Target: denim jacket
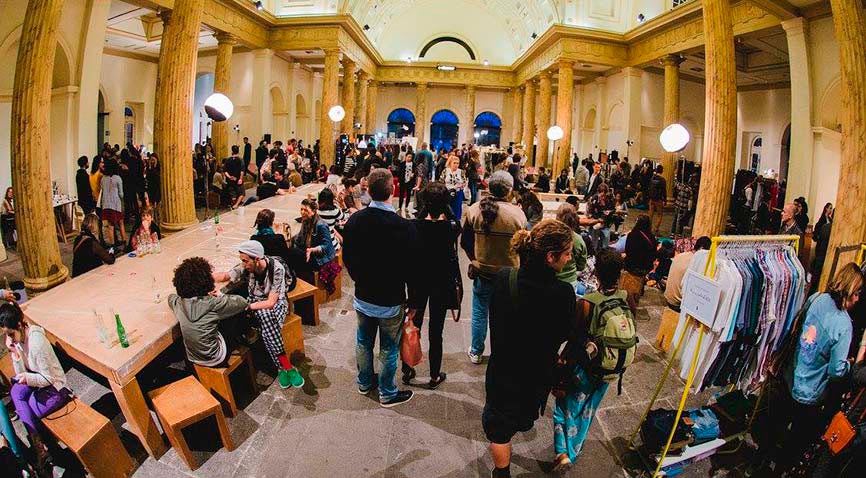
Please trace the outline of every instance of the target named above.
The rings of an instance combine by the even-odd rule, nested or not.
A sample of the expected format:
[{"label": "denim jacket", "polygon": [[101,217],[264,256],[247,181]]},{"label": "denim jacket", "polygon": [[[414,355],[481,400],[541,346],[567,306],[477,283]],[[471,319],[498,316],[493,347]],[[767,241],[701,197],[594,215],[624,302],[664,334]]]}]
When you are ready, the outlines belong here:
[{"label": "denim jacket", "polygon": [[[321,246],[321,254],[312,254],[311,259],[315,260],[318,268],[334,260],[336,256],[336,253],[333,245],[332,238],[329,228],[325,222],[320,219],[316,224],[315,229],[311,241],[310,247],[316,247]],[[301,231],[293,238],[294,246],[304,251],[307,247],[302,242],[305,232],[302,227]]]}]

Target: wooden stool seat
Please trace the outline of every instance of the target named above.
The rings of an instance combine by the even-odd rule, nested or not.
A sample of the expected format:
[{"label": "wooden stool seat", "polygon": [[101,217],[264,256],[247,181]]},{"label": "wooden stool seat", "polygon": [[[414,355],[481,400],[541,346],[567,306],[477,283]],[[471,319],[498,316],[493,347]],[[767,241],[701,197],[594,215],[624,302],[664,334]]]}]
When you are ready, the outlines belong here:
[{"label": "wooden stool seat", "polygon": [[195,377],[190,376],[155,390],[149,393],[155,411],[169,440],[192,471],[199,467],[194,459],[182,433],[182,429],[189,425],[200,421],[210,416],[215,417],[222,441],[226,449],[232,451],[235,447],[227,426],[221,405]]},{"label": "wooden stool seat", "polygon": [[335,280],[335,289],[333,293],[329,295],[325,286],[324,283],[320,282],[318,272],[315,272],[314,275],[317,298],[319,304],[327,303],[340,298],[341,296],[342,274],[338,275]]},{"label": "wooden stool seat", "polygon": [[672,342],[679,320],[679,313],[668,307],[664,307],[661,321],[654,343],[655,347],[666,353],[671,349]]},{"label": "wooden stool seat", "polygon": [[58,440],[66,445],[68,449],[74,453],[90,475],[96,478],[129,477],[136,466],[123,446],[117,433],[108,419],[86,404],[75,398],[70,403],[44,418],[41,422]]},{"label": "wooden stool seat", "polygon": [[281,333],[285,351],[287,355],[290,359],[303,359],[305,355],[305,351],[303,331],[301,317],[296,314],[289,313],[286,318],[281,329]]},{"label": "wooden stool seat", "polygon": [[250,350],[243,346],[232,352],[228,360],[227,367],[210,367],[193,364],[194,372],[201,384],[218,399],[223,403],[226,416],[234,417],[237,413],[237,405],[230,381],[230,375],[243,364],[247,364],[247,372],[252,391],[256,392],[257,387],[255,378],[256,374]]},{"label": "wooden stool seat", "polygon": [[320,322],[318,309],[319,305],[319,298],[317,287],[299,278],[296,280],[296,287],[291,291],[287,293],[287,299],[290,305],[289,314],[294,313],[294,303],[298,301],[308,299],[312,301],[312,317],[302,317],[303,323],[309,325],[319,325]]}]

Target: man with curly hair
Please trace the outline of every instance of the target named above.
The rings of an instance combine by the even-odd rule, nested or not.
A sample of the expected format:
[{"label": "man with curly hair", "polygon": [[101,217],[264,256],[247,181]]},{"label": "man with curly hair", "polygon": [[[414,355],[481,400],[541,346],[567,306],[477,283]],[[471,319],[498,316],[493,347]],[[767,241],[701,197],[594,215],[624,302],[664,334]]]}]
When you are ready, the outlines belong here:
[{"label": "man with curly hair", "polygon": [[188,359],[195,364],[210,367],[225,367],[233,349],[237,347],[242,340],[242,333],[245,327],[243,314],[249,306],[242,296],[227,294],[218,296],[216,292],[212,266],[207,260],[201,257],[193,257],[185,260],[175,268],[173,282],[177,293],[169,296],[168,303],[179,322]]}]

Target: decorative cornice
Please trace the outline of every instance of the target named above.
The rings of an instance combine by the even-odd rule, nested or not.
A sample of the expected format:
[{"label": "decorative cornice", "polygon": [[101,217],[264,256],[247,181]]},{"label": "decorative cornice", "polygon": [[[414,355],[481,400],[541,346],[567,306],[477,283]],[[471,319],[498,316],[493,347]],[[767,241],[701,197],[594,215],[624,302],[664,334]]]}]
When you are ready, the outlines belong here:
[{"label": "decorative cornice", "polygon": [[515,86],[513,73],[496,69],[472,68],[459,67],[453,71],[441,71],[436,69],[435,65],[429,66],[419,64],[405,65],[378,67],[375,77],[377,81],[392,83],[420,83],[424,82],[439,85],[468,85],[503,88]]}]

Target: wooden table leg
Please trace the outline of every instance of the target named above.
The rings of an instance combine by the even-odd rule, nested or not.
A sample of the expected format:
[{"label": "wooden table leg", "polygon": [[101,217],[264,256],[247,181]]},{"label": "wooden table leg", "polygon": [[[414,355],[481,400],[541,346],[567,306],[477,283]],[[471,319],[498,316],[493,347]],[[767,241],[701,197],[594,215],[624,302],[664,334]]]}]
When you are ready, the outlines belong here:
[{"label": "wooden table leg", "polygon": [[125,417],[132,431],[137,435],[148,454],[158,460],[167,450],[165,443],[150,413],[137,379],[133,377],[131,381],[124,385],[118,384],[110,380],[112,390]]},{"label": "wooden table leg", "polygon": [[58,235],[59,239],[63,241],[63,243],[67,243],[66,237],[62,220],[62,214],[57,206],[54,210],[56,230]]}]

